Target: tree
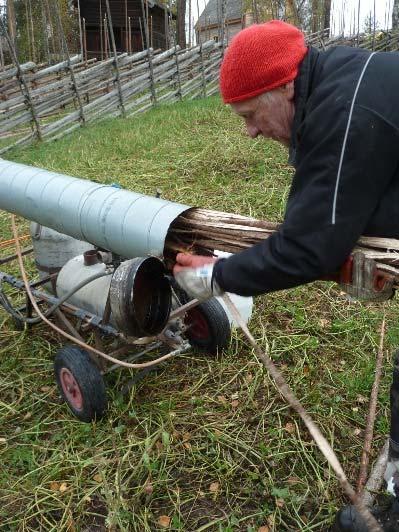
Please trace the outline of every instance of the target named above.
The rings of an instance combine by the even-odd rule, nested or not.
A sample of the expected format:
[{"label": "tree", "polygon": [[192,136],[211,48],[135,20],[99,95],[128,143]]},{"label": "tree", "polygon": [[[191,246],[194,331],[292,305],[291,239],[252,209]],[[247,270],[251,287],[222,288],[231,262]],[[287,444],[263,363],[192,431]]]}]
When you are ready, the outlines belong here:
[{"label": "tree", "polygon": [[186,7],[186,0],[177,0],[176,4],[177,12],[177,43],[182,49],[186,48],[186,33],[185,29]]},{"label": "tree", "polygon": [[320,30],[320,26],[321,3],[320,0],[312,0],[312,6],[311,27],[311,31],[314,33]]},{"label": "tree", "polygon": [[324,14],[323,29],[325,29],[325,30],[330,28],[331,12],[331,0],[325,0],[324,5]]},{"label": "tree", "polygon": [[[79,50],[78,43],[78,24],[77,17],[68,8],[68,0],[8,0],[8,4],[13,3],[15,25],[16,29],[15,36],[19,61],[23,63],[29,60],[37,62],[57,61],[64,58],[61,30],[58,23],[57,10],[60,14],[62,23],[62,30],[65,34],[69,51],[73,53]],[[10,20],[7,25],[10,26]]]},{"label": "tree", "polygon": [[398,29],[399,27],[399,0],[395,0],[393,1],[392,14],[392,29]]},{"label": "tree", "polygon": [[14,0],[7,0],[7,11],[8,31],[9,35],[12,42],[15,47],[16,44],[16,21],[14,5]]}]

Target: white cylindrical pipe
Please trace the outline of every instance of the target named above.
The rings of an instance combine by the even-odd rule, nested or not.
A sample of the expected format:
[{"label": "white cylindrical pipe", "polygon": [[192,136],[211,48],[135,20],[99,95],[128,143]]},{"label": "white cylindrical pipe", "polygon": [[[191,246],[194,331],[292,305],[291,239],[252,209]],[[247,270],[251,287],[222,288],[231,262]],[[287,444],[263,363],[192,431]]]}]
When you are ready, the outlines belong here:
[{"label": "white cylindrical pipe", "polygon": [[111,251],[125,258],[131,258],[150,255],[162,257],[167,233],[171,224],[179,215],[190,207],[158,198],[132,192],[127,190],[72,177],[0,159],[0,209],[16,214],[62,233]]}]

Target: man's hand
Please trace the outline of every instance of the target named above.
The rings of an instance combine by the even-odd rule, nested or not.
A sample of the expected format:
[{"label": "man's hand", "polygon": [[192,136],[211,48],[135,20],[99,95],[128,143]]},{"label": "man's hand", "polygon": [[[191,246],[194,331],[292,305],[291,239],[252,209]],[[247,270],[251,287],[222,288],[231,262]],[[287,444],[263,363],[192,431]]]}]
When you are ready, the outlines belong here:
[{"label": "man's hand", "polygon": [[213,279],[213,268],[214,264],[218,259],[208,256],[203,256],[180,253],[176,256],[176,263],[173,269],[173,273],[176,280],[179,285],[188,295],[201,301],[212,297],[221,295],[223,292]]},{"label": "man's hand", "polygon": [[362,301],[382,302],[389,299],[393,296],[394,292],[393,286],[394,278],[384,272],[379,271],[374,260],[366,257],[363,252],[356,252],[344,263],[340,273],[340,286],[350,297]]}]

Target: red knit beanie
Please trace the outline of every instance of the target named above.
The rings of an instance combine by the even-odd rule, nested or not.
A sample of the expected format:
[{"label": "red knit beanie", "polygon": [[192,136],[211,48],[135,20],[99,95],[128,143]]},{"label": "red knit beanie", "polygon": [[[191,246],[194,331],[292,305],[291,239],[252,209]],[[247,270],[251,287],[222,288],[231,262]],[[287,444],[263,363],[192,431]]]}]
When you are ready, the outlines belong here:
[{"label": "red knit beanie", "polygon": [[265,23],[253,25],[239,32],[232,40],[227,50],[222,63],[220,73],[220,89],[224,103],[236,102],[248,99],[267,91],[278,87],[293,80],[297,75],[300,64],[307,52],[303,33],[294,26],[278,20],[274,20]]}]

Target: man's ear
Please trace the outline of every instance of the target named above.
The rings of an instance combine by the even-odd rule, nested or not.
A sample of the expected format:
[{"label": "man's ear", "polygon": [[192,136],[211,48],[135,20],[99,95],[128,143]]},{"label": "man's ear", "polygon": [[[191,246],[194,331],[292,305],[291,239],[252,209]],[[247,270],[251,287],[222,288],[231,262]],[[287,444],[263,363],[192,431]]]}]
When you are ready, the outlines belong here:
[{"label": "man's ear", "polygon": [[294,98],[294,80],[291,81],[281,86],[282,91],[286,94],[287,98],[290,100]]}]

